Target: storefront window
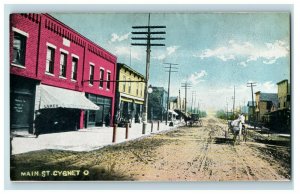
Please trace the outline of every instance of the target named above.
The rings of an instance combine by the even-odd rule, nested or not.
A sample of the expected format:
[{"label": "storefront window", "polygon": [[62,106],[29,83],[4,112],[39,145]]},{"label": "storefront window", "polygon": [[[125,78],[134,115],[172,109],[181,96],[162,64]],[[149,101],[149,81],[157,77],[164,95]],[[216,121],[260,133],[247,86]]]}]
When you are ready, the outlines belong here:
[{"label": "storefront window", "polygon": [[90,110],[89,113],[89,121],[91,122],[95,122],[96,116],[96,111],[92,110]]},{"label": "storefront window", "polygon": [[88,111],[88,116],[87,125],[90,126],[101,126],[104,124],[108,125],[109,123],[106,122],[107,118],[111,119],[111,102],[112,102],[111,98],[104,97],[91,94],[87,94],[87,96],[89,99],[90,100],[99,106],[99,110],[93,111]]}]

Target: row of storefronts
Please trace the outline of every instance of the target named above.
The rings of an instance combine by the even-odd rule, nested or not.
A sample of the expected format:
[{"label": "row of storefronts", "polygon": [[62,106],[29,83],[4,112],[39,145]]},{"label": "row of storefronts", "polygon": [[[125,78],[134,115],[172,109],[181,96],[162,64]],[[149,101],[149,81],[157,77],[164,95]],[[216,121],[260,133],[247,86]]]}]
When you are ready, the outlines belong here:
[{"label": "row of storefronts", "polygon": [[[145,77],[141,74],[125,64],[117,62],[117,58],[106,50],[87,39],[66,25],[47,14],[12,14],[10,26],[10,122],[12,134],[41,134],[77,130],[83,128],[111,126],[115,124],[123,126],[128,123],[141,123],[144,100],[145,84]],[[163,120],[166,112],[166,91],[162,88],[153,87],[154,91],[149,97],[148,119],[155,120]]]},{"label": "row of storefronts", "polygon": [[105,125],[112,125],[114,112],[115,93],[116,87],[114,82],[104,82],[100,80],[115,80],[116,64],[117,58],[110,53],[81,35],[77,32],[54,18],[48,14],[12,14],[10,20],[10,125],[12,134],[20,135],[27,134],[36,134],[58,132],[76,130],[81,128],[102,126]]}]

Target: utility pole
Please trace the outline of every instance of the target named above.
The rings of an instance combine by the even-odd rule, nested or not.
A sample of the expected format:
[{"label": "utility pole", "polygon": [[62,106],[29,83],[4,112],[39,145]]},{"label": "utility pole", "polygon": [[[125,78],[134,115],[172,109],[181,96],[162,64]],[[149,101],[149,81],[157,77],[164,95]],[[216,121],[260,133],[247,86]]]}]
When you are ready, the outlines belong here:
[{"label": "utility pole", "polygon": [[201,108],[200,109],[201,103],[202,100],[200,98],[198,101],[198,111],[197,112],[200,116],[201,117],[202,117]]},{"label": "utility pole", "polygon": [[166,34],[166,32],[164,31],[152,31],[153,29],[157,29],[166,28],[166,26],[150,26],[150,14],[149,12],[148,19],[148,25],[146,26],[132,26],[133,29],[142,29],[147,30],[142,32],[138,31],[132,32],[132,34],[140,35],[144,35],[147,37],[133,37],[130,39],[135,40],[146,40],[146,43],[131,43],[132,46],[146,46],[146,54],[147,52],[146,61],[146,71],[145,82],[144,95],[143,112],[142,117],[143,123],[142,134],[145,134],[147,123],[148,100],[148,84],[149,76],[150,62],[150,58],[151,46],[165,46],[165,44],[163,44],[151,43],[152,40],[163,40],[166,38],[158,37],[152,37],[152,35],[157,34],[155,35],[162,34]]},{"label": "utility pole", "polygon": [[181,87],[185,88],[185,108],[184,106],[185,110],[185,113],[187,113],[187,89],[191,88],[191,84],[186,81],[186,82],[181,84]]},{"label": "utility pole", "polygon": [[180,90],[179,88],[179,92],[178,103],[179,109],[181,112],[181,99]]},{"label": "utility pole", "polygon": [[193,113],[194,109],[193,111],[194,103],[194,97],[196,93],[194,92],[196,91],[192,91],[192,98],[191,109],[191,113]]},{"label": "utility pole", "polygon": [[169,102],[170,96],[170,85],[171,73],[173,72],[177,72],[179,71],[174,71],[174,69],[178,69],[178,67],[174,67],[179,65],[180,64],[168,63],[163,63],[169,66],[167,66],[163,67],[168,69],[168,71],[165,71],[169,73],[168,87],[168,91],[167,106],[166,125],[168,125],[168,112],[170,108]]},{"label": "utility pole", "polygon": [[234,89],[233,102],[233,115],[234,117],[235,107],[235,87],[234,85]]},{"label": "utility pole", "polygon": [[228,102],[226,97],[226,117],[228,121]]},{"label": "utility pole", "polygon": [[256,84],[255,82],[249,82],[248,84],[247,82],[247,87],[251,87],[252,102],[253,116],[254,125],[254,129],[256,129],[256,117],[255,113],[254,98],[253,91],[253,87],[257,85]]}]

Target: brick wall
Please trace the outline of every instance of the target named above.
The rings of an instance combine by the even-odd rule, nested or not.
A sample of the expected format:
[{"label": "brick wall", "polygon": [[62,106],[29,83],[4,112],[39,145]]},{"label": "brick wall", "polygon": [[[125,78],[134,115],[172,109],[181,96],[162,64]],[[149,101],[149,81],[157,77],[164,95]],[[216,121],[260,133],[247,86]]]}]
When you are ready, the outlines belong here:
[{"label": "brick wall", "polygon": [[36,79],[37,77],[36,72],[37,68],[38,50],[39,30],[39,26],[41,22],[41,16],[37,14],[12,14],[10,15],[10,19],[11,25],[9,30],[10,32],[10,44],[11,42],[10,51],[10,61],[12,61],[13,57],[13,46],[12,46],[14,34],[13,28],[14,29],[28,34],[27,38],[26,42],[27,42],[25,50],[25,64],[24,68],[16,66],[11,65],[10,70],[11,74],[13,74],[25,77]]},{"label": "brick wall", "polygon": [[[95,64],[94,75],[94,80],[99,80],[100,67],[104,69],[104,79],[107,80],[107,73],[111,72],[111,80],[116,80],[116,64],[117,58],[113,55],[69,27],[47,14],[11,14],[10,19],[10,61],[12,61],[13,55],[13,39],[15,30],[22,32],[27,35],[25,62],[25,67],[10,65],[10,73],[19,76],[40,80],[40,83],[57,87],[99,95],[103,95],[112,99],[112,115],[114,115],[114,99],[116,87],[116,84],[112,82],[109,91],[107,87],[106,81],[103,88],[99,88],[99,82],[95,82],[93,86],[89,86],[89,82],[83,82],[83,80],[89,80],[89,73],[90,63]],[[53,75],[46,73],[46,63],[47,47],[49,46],[55,50],[54,63],[54,71]],[[67,54],[66,78],[59,77],[60,69],[60,53],[63,52]],[[75,81],[71,79],[72,57],[78,58],[77,80]],[[83,124],[83,112],[80,116]]]}]

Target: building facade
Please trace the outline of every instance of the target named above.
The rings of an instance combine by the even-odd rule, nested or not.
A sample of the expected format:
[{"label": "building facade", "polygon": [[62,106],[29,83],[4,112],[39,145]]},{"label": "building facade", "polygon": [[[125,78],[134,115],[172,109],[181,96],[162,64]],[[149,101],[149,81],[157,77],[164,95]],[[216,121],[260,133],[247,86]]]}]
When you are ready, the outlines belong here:
[{"label": "building facade", "polygon": [[254,101],[248,101],[247,105],[248,109],[248,113],[246,114],[248,114],[248,118],[245,120],[247,120],[252,123],[256,122],[255,121],[255,112],[256,102]]},{"label": "building facade", "polygon": [[288,80],[283,80],[277,83],[278,89],[278,110],[289,109],[291,108],[291,101],[290,84],[289,85]]},{"label": "building facade", "polygon": [[180,102],[178,97],[170,97],[169,100],[169,104],[170,110],[179,109],[180,109]]},{"label": "building facade", "polygon": [[[47,14],[10,14],[10,107],[11,129],[14,132],[36,133],[39,128],[39,132],[45,132],[72,130],[95,125],[105,122],[104,116],[108,115],[113,115],[114,109],[115,83],[108,82],[100,86],[100,79],[115,79],[116,65],[116,57],[66,25]],[[104,72],[100,76],[101,68]],[[109,123],[113,123],[111,117]]]},{"label": "building facade", "polygon": [[158,120],[162,121],[166,119],[167,113],[167,102],[168,94],[166,90],[162,87],[151,87],[152,89],[152,93],[149,94],[148,99],[148,119],[151,120]]},{"label": "building facade", "polygon": [[117,80],[119,80],[117,83],[116,98],[115,96],[116,101],[115,112],[115,122],[118,123],[132,122],[133,121],[137,123],[141,122],[142,108],[144,103],[145,77],[141,74],[125,64],[121,63],[117,63]]},{"label": "building facade", "polygon": [[277,109],[278,103],[278,98],[276,93],[263,93],[259,91],[255,93],[256,97],[255,95],[256,107],[255,106],[256,117],[256,121],[259,122],[264,122],[264,115],[272,111],[274,111]]}]

